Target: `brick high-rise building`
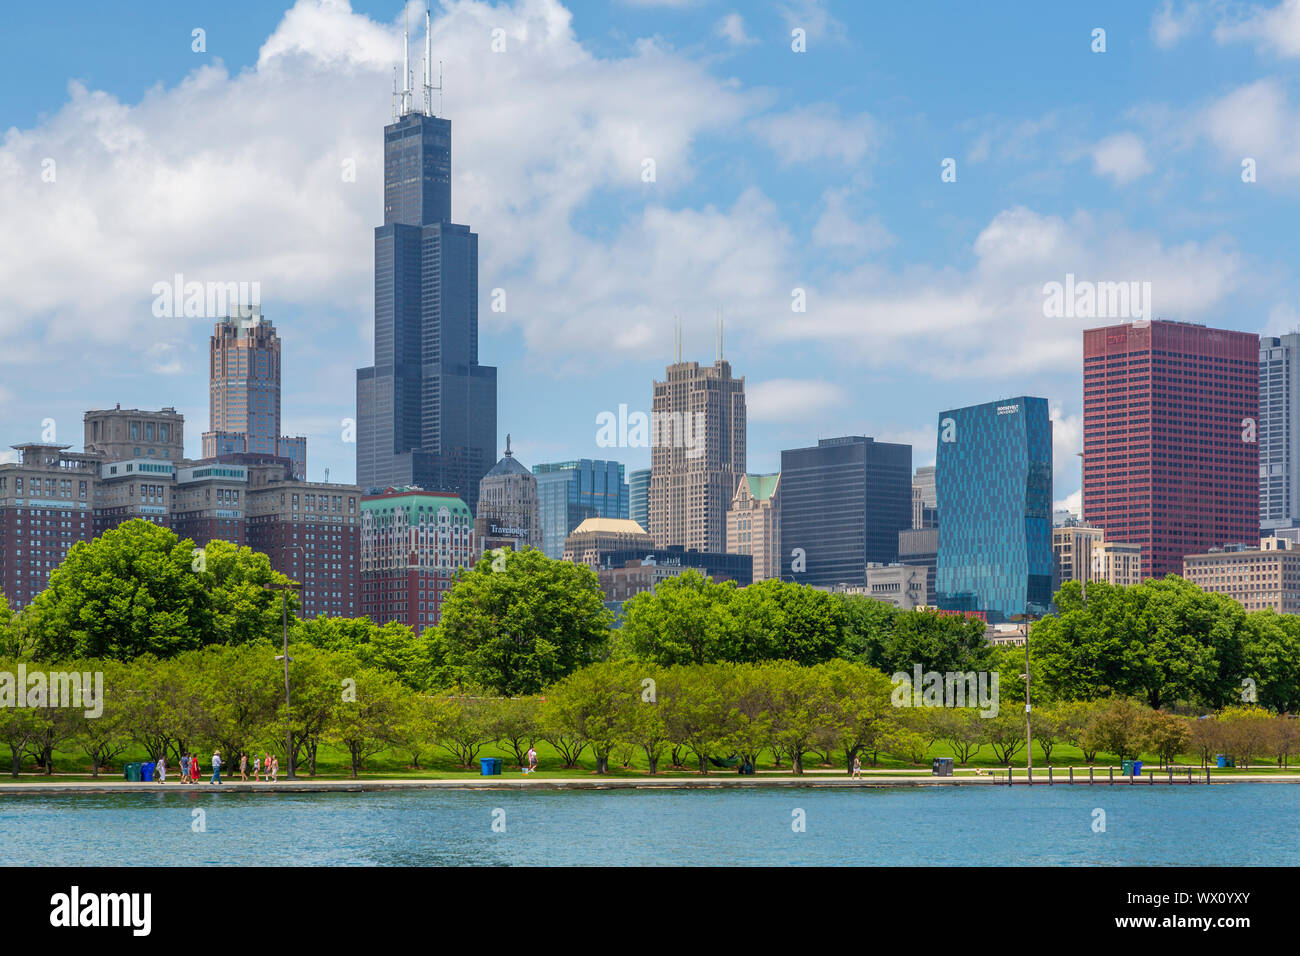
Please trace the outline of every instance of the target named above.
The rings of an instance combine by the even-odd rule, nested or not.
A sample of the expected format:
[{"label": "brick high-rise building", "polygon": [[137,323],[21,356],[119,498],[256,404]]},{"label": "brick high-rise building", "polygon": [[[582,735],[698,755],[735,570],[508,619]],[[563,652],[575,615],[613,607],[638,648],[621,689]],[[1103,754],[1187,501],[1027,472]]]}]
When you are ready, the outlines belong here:
[{"label": "brick high-rise building", "polygon": [[412,489],[387,489],[383,494],[362,498],[360,596],[361,612],[377,623],[402,622],[418,633],[437,624],[445,596],[452,587],[458,569],[473,567],[480,552],[475,536],[473,518],[467,504],[455,496]]},{"label": "brick high-rise building", "polygon": [[1085,330],[1084,335],[1083,519],[1105,530],[1107,540],[1140,544],[1142,573],[1146,578],[1183,573],[1185,555],[1204,553],[1211,547],[1258,540],[1260,491],[1258,431],[1260,342],[1257,334],[1214,329],[1190,323],[1156,320]]},{"label": "brick high-rise building", "polygon": [[306,475],[306,438],[281,436],[281,341],[271,323],[263,318],[259,307],[253,305],[242,315],[217,321],[210,342],[210,430],[202,435],[202,453],[205,459],[238,453],[282,457],[291,460],[293,476],[303,480]]},{"label": "brick high-rise building", "polygon": [[652,469],[649,493],[649,533],[660,548],[678,546],[712,553],[726,550],[726,515],[739,481],[746,471],[746,407],[743,377],[733,379],[730,364],[720,357],[708,368],[680,359],[668,367],[665,381],[655,381],[650,431]]},{"label": "brick high-rise building", "polygon": [[47,586],[51,572],[58,567],[74,544],[94,538],[94,502],[101,462],[97,456],[68,452],[68,446],[32,443],[12,446],[20,453],[19,462],[0,464],[0,589],[13,609],[25,607]]}]

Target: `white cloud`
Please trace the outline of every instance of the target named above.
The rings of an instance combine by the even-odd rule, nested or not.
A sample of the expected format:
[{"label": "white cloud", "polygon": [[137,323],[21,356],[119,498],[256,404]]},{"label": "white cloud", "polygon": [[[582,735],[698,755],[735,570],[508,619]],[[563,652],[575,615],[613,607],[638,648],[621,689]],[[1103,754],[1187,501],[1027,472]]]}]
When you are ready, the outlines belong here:
[{"label": "white cloud", "polygon": [[1091,149],[1094,171],[1097,175],[1111,177],[1118,185],[1125,185],[1149,173],[1153,168],[1147,157],[1145,145],[1140,137],[1132,133],[1121,133],[1104,138]]},{"label": "white cloud", "polygon": [[1081,490],[1075,490],[1061,499],[1054,501],[1053,510],[1058,511],[1063,510],[1068,511],[1077,517],[1081,516],[1082,512],[1082,494]]},{"label": "white cloud", "polygon": [[747,420],[756,424],[769,423],[804,422],[847,401],[847,396],[843,389],[831,383],[819,380],[774,379],[763,382],[746,383]]},{"label": "white cloud", "polygon": [[[175,88],[156,87],[135,105],[72,83],[65,106],[34,129],[10,129],[0,141],[0,203],[7,227],[0,234],[0,336],[37,327],[48,345],[121,342],[122,323],[131,322],[133,341],[177,343],[207,336],[210,320],[156,320],[149,312],[152,285],[177,273],[198,281],[260,281],[265,312],[274,320],[280,303],[337,310],[368,329],[372,310],[372,228],[382,220],[382,139],[393,65],[401,57],[401,21],[382,25],[352,11],[344,0],[298,0],[260,50],[256,67],[232,76],[218,63],[200,67]],[[435,23],[434,47],[446,60],[446,113],[452,120],[454,217],[481,232],[481,284],[513,288],[576,266],[593,246],[571,226],[574,213],[598,191],[611,190],[661,203],[692,176],[691,151],[695,136],[741,123],[759,108],[759,99],[711,76],[704,67],[651,41],[640,41],[622,58],[596,58],[576,41],[569,12],[555,0],[521,0],[508,7],[467,1],[448,7]],[[488,40],[497,25],[507,32],[507,53],[492,54]],[[642,159],[656,160],[657,182],[641,182]],[[42,160],[54,159],[55,181],[42,182]],[[355,164],[355,182],[345,181],[345,164]],[[329,104],[325,115],[303,103]],[[514,319],[487,313],[484,321]]]},{"label": "white cloud", "polygon": [[825,248],[840,249],[860,255],[875,252],[892,245],[896,240],[877,216],[856,219],[848,209],[848,191],[843,189],[830,189],[823,194],[823,209],[812,231],[812,238],[817,245]]},{"label": "white cloud", "polygon": [[1200,3],[1186,2],[1175,4],[1173,0],[1165,0],[1160,8],[1153,14],[1151,22],[1151,35],[1156,46],[1162,49],[1169,49],[1175,46],[1188,36],[1197,26],[1201,18],[1202,10]]},{"label": "white cloud", "polygon": [[790,0],[778,7],[789,31],[797,28],[803,29],[809,40],[827,40],[833,42],[842,42],[847,34],[844,25],[830,14],[824,0]]},{"label": "white cloud", "polygon": [[[996,215],[973,242],[974,265],[964,270],[953,267],[914,267],[892,272],[870,263],[808,287],[805,321],[790,323],[772,316],[761,328],[777,340],[833,343],[838,355],[873,366],[914,369],[939,378],[1006,377],[1010,369],[1020,376],[1049,369],[1078,367],[1081,329],[1099,324],[1099,320],[1044,318],[1043,283],[1063,280],[1067,272],[1092,281],[1150,281],[1155,317],[1192,319],[1215,315],[1239,278],[1240,266],[1233,243],[1220,238],[1168,246],[1152,235],[1130,231],[1117,222],[1079,213],[1067,220],[1015,206]],[[776,282],[769,284],[774,301],[789,296]]]},{"label": "white cloud", "polygon": [[1236,89],[1208,105],[1198,119],[1198,128],[1220,151],[1226,162],[1236,165],[1248,157],[1256,160],[1259,184],[1292,180],[1300,176],[1300,113],[1290,107],[1286,93],[1277,80],[1264,79]]},{"label": "white cloud", "polygon": [[1221,43],[1244,41],[1256,43],[1257,48],[1282,57],[1300,57],[1300,0],[1282,0],[1274,7],[1250,6],[1243,14],[1239,8],[1230,8],[1233,12],[1232,19],[1222,19],[1215,29],[1215,37]]},{"label": "white cloud", "polygon": [[851,165],[859,164],[879,142],[880,134],[875,120],[867,113],[845,118],[841,117],[837,108],[828,104],[816,104],[756,118],[749,125],[756,136],[774,150],[784,165],[827,159]]},{"label": "white cloud", "polygon": [[717,24],[715,28],[715,34],[726,40],[734,46],[742,46],[749,45],[759,42],[754,38],[750,37],[746,31],[743,18],[739,13],[732,12],[723,17]]},{"label": "white cloud", "polygon": [[1060,404],[1050,407],[1050,415],[1052,422],[1053,452],[1053,483],[1056,488],[1077,486],[1080,481],[1081,460],[1077,455],[1083,448],[1082,415],[1071,415],[1064,412]]}]

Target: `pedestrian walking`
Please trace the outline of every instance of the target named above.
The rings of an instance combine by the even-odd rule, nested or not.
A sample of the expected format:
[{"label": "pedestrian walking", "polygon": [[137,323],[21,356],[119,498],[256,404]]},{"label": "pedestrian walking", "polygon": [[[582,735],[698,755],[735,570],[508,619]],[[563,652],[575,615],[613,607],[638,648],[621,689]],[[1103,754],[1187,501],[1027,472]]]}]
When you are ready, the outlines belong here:
[{"label": "pedestrian walking", "polygon": [[157,762],[155,772],[155,776],[159,784],[165,784],[166,778],[166,769],[165,754],[161,756]]},{"label": "pedestrian walking", "polygon": [[190,768],[190,783],[198,783],[200,778],[200,765],[197,755],[191,755]]},{"label": "pedestrian walking", "polygon": [[261,758],[255,755],[253,763],[253,776],[254,782],[260,782],[261,764]]},{"label": "pedestrian walking", "polygon": [[271,782],[278,782],[278,756],[272,756]]},{"label": "pedestrian walking", "polygon": [[248,762],[246,754],[242,753],[241,752],[239,768],[240,766],[240,777],[241,781],[247,781],[247,768]]},{"label": "pedestrian walking", "polygon": [[222,761],[219,749],[212,755],[212,763],[213,773],[209,783],[220,785],[222,782],[220,776]]},{"label": "pedestrian walking", "polygon": [[860,756],[855,752],[852,765],[852,779],[861,779],[861,763]]},{"label": "pedestrian walking", "polygon": [[188,752],[182,755],[181,762],[181,781],[183,785],[189,782],[191,758]]},{"label": "pedestrian walking", "polygon": [[534,747],[530,745],[530,748],[527,754],[528,762],[529,764],[528,773],[535,773],[537,770],[537,753]]}]

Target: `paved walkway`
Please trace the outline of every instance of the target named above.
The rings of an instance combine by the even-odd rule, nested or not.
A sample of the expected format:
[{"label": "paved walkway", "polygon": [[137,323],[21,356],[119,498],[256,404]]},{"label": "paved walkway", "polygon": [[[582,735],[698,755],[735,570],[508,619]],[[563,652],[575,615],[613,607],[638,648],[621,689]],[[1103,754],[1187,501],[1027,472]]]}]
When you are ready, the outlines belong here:
[{"label": "paved walkway", "polygon": [[[39,778],[0,781],[0,795],[134,792],[138,793],[297,792],[346,792],[457,789],[482,790],[735,788],[740,787],[848,788],[1006,785],[1006,772],[982,776],[969,774],[951,777],[882,772],[865,773],[859,781],[844,775],[836,777],[714,774],[699,777],[557,777],[508,775],[446,779],[385,779],[333,780],[302,778],[271,783],[227,782],[219,786],[204,782],[192,785],[139,783],[110,778],[99,781],[62,781]],[[1211,772],[1212,785],[1235,783],[1300,783],[1300,774],[1216,774]],[[1168,776],[1157,773],[1154,779],[1121,777],[1117,772],[1114,786],[1168,786]],[[1094,786],[1110,786],[1106,773],[1096,773]],[[1066,773],[1056,773],[1053,786],[1069,786]],[[1048,786],[1046,772],[1036,772],[1034,786]],[[1088,786],[1087,774],[1076,773],[1074,786]],[[1192,775],[1193,785],[1205,785],[1204,770]],[[1015,786],[1026,785],[1023,768],[1014,775]],[[1186,773],[1180,778],[1175,774],[1174,785],[1187,786]]]}]

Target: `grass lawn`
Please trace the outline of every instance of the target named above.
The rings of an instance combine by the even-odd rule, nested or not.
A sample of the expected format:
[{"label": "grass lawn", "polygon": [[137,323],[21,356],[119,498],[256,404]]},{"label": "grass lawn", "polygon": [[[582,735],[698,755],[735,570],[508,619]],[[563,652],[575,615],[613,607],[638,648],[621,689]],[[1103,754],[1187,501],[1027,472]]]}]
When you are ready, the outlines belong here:
[{"label": "grass lawn", "polygon": [[[480,775],[478,766],[469,769],[458,766],[454,758],[440,748],[420,754],[419,768],[414,768],[409,750],[387,750],[367,759],[361,778],[452,779]],[[565,769],[556,750],[544,742],[537,743],[539,772],[550,777],[589,778],[595,776],[595,761],[588,750],[583,752],[575,768]],[[350,763],[346,750],[322,745],[318,753],[317,779],[350,779]],[[81,753],[55,751],[55,778],[72,781],[93,780],[88,759]],[[882,753],[875,767],[864,758],[863,771],[891,769],[916,771],[929,768],[929,758],[954,756],[948,745],[939,741],[928,751],[925,764],[916,764]],[[1063,744],[1053,747],[1051,764],[1065,777],[1065,767],[1072,765],[1086,776],[1086,764],[1080,750]],[[976,768],[1005,774],[1005,766],[997,762],[990,747],[985,746],[966,764],[955,767],[959,775],[973,774]],[[609,777],[645,776],[648,764],[643,753],[637,750],[627,770],[621,766],[621,757],[610,759]],[[700,777],[691,755],[683,754],[684,769],[671,769],[668,751],[659,761],[659,777]],[[522,775],[510,750],[488,743],[478,756],[502,758],[503,775]],[[100,779],[121,780],[123,763],[148,759],[142,748],[131,748],[113,762],[111,771],[101,771]],[[819,755],[807,754],[804,763],[805,771],[846,771],[842,755],[836,752],[831,763],[823,763]],[[1211,768],[1216,774],[1283,773],[1272,760],[1262,759],[1248,770]],[[776,767],[770,753],[763,754],[756,769],[761,773],[790,774],[789,759]],[[1112,755],[1098,753],[1094,773],[1100,778],[1107,776],[1107,767],[1114,766],[1118,778],[1121,762]],[[224,755],[223,778],[238,777],[238,756]],[[1039,746],[1034,749],[1035,776],[1046,776],[1047,761]],[[1200,768],[1199,758],[1187,753],[1174,762],[1176,767]],[[42,778],[30,761],[24,761],[21,779],[29,781]],[[210,752],[201,756],[201,780],[211,776]],[[1152,755],[1144,755],[1144,770],[1160,771],[1159,761]],[[709,767],[710,775],[735,776],[736,769]],[[1013,760],[1013,766],[1023,774],[1025,763],[1023,749]],[[169,778],[175,778],[180,768],[169,762]],[[280,780],[287,776],[287,761],[281,761]],[[0,776],[0,784],[12,778],[6,773]],[[307,776],[301,768],[298,776]]]}]

